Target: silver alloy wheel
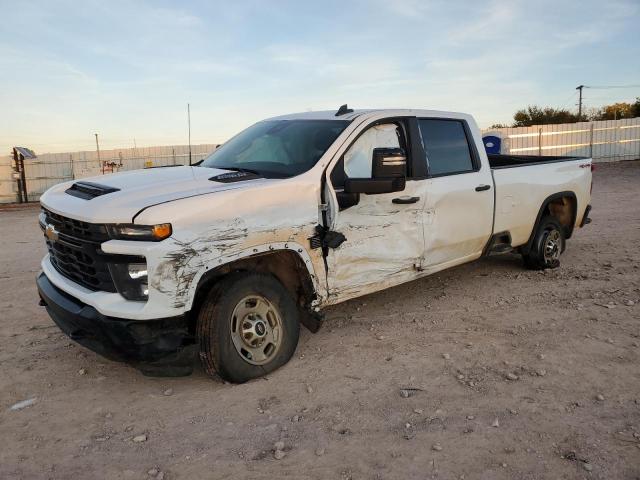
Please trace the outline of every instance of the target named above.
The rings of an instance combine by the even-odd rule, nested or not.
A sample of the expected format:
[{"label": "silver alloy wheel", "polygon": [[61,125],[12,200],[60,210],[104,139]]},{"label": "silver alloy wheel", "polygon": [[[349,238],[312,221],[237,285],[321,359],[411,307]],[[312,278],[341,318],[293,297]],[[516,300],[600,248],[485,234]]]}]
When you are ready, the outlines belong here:
[{"label": "silver alloy wheel", "polygon": [[240,300],[234,309],[231,318],[231,335],[233,343],[237,351],[246,362],[255,365],[263,365],[271,361],[278,352],[282,344],[283,332],[282,320],[278,309],[264,297],[259,295],[251,295]]},{"label": "silver alloy wheel", "polygon": [[548,232],[544,240],[543,252],[544,260],[546,264],[550,264],[558,260],[561,252],[562,242],[561,234],[558,230],[554,228]]}]

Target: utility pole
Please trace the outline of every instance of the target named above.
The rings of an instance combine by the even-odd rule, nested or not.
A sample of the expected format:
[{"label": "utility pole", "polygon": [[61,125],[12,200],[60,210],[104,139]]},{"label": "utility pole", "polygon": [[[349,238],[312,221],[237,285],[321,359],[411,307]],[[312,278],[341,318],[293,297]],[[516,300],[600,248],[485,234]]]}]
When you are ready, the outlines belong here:
[{"label": "utility pole", "polygon": [[582,96],[584,85],[578,85],[580,86],[576,87],[576,90],[579,90],[578,116],[578,120],[579,122],[582,118]]},{"label": "utility pole", "polygon": [[193,164],[192,163],[192,159],[191,142],[191,138],[190,119],[190,105],[189,103],[187,104],[188,110],[188,134],[189,154],[189,165]]},{"label": "utility pole", "polygon": [[102,164],[100,156],[99,144],[98,137],[98,133],[95,133],[96,145],[99,167],[102,167]]}]

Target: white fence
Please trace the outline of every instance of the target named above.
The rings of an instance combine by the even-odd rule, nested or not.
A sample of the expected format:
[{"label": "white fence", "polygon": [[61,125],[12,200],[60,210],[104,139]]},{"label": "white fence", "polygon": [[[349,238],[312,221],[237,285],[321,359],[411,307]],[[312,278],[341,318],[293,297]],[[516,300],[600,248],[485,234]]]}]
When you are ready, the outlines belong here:
[{"label": "white fence", "polygon": [[[26,180],[29,201],[37,201],[42,193],[51,186],[64,181],[93,176],[120,171],[170,165],[185,165],[189,163],[189,147],[184,145],[125,149],[101,150],[99,160],[97,151],[88,151],[68,153],[43,154],[32,160],[24,160]],[[18,201],[18,190],[16,180],[12,178],[14,163],[12,156],[1,156],[0,161],[0,203],[10,203]],[[204,144],[191,146],[192,162],[199,161],[213,151],[218,146],[213,144]]]},{"label": "white fence", "polygon": [[545,125],[526,127],[494,129],[483,130],[483,135],[495,135],[502,138],[502,152],[517,155],[545,155],[556,156],[560,155],[592,157],[596,162],[603,162],[640,159],[640,117],[636,118],[606,121],[583,122],[567,124]]},{"label": "white fence", "polygon": [[[570,155],[591,157],[597,162],[640,159],[640,117],[613,121],[602,121],[483,130],[483,135],[496,135],[502,138],[502,153],[529,155]],[[109,173],[113,171],[131,170],[154,166],[189,164],[189,147],[185,145],[169,146],[110,150],[100,151],[100,160],[96,151],[52,154],[41,154],[35,160],[24,160],[28,195],[29,201],[37,201],[42,193],[50,187],[63,181]],[[13,159],[9,156],[0,156],[0,203],[11,203],[17,201],[17,184],[13,176]],[[192,146],[192,162],[199,161],[215,149],[218,145],[206,144]]]}]

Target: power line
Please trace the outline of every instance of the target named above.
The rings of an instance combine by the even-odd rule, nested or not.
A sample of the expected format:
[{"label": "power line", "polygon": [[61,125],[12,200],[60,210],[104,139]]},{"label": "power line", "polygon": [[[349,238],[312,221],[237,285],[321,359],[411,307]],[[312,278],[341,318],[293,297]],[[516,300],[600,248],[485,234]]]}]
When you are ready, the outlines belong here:
[{"label": "power line", "polygon": [[591,86],[583,85],[584,88],[597,89],[614,89],[635,88],[640,88],[640,84],[635,84],[637,85],[628,85],[608,86]]},{"label": "power line", "polygon": [[578,119],[580,120],[582,115],[583,105],[583,88],[594,89],[617,89],[636,88],[640,88],[640,84],[636,84],[634,85],[622,85],[596,86],[580,85],[575,89],[579,91],[578,110]]},{"label": "power line", "polygon": [[562,104],[561,108],[565,108],[569,102],[573,100],[576,94],[576,92],[573,92],[570,96],[566,98],[566,99]]}]

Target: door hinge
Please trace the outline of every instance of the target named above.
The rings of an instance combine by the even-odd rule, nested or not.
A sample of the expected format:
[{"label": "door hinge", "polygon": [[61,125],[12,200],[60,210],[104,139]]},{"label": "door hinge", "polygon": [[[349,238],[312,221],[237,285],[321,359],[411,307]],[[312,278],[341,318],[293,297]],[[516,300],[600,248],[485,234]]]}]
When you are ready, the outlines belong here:
[{"label": "door hinge", "polygon": [[339,247],[347,239],[342,233],[329,230],[319,225],[316,228],[316,234],[309,238],[310,246],[312,249],[321,248],[330,248],[334,249]]}]

